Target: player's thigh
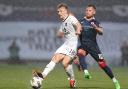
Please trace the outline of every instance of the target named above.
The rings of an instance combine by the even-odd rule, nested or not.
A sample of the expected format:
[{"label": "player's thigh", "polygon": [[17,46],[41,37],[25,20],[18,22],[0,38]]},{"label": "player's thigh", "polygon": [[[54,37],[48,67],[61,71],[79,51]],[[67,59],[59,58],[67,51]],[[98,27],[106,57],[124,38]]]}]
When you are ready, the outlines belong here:
[{"label": "player's thigh", "polygon": [[63,59],[65,55],[63,54],[58,53],[54,54],[54,56],[52,58],[52,62],[53,60],[56,64],[57,63],[63,60]]},{"label": "player's thigh", "polygon": [[70,56],[65,56],[63,59],[62,63],[65,68],[68,66],[68,63],[69,65],[72,59]]},{"label": "player's thigh", "polygon": [[103,56],[98,46],[91,46],[93,47],[89,47],[88,50],[89,54],[97,61],[100,61],[98,60],[103,59]]}]

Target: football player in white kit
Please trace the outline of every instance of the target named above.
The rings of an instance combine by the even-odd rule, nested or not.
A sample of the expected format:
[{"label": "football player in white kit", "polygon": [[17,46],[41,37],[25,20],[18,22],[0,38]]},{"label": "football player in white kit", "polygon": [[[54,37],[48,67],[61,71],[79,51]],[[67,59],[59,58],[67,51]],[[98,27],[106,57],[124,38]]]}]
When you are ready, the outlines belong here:
[{"label": "football player in white kit", "polygon": [[72,64],[71,66],[70,62],[75,56],[77,52],[78,36],[81,32],[81,26],[79,22],[70,12],[67,5],[63,3],[62,3],[57,6],[57,12],[59,16],[62,21],[62,24],[57,34],[60,37],[64,37],[65,41],[62,46],[59,47],[53,56],[51,61],[47,64],[43,72],[33,71],[33,76],[34,74],[32,81],[31,79],[31,84],[33,88],[34,89],[38,89],[42,86],[41,85],[42,82],[49,73],[51,71],[52,71],[57,63],[62,62],[62,63],[67,74],[70,79],[69,82],[70,80],[70,86],[71,88],[75,87],[75,82],[74,73],[72,68]]}]

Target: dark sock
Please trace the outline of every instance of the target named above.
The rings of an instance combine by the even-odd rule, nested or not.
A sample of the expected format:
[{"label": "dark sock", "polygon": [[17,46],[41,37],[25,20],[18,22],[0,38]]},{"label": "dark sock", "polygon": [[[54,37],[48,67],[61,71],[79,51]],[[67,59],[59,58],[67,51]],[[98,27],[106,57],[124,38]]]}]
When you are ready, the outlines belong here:
[{"label": "dark sock", "polygon": [[112,79],[114,76],[111,70],[107,65],[106,67],[102,68],[108,76]]},{"label": "dark sock", "polygon": [[81,56],[83,57],[79,57],[79,61],[82,68],[82,70],[88,69],[87,68],[87,64],[85,60],[85,56]]}]

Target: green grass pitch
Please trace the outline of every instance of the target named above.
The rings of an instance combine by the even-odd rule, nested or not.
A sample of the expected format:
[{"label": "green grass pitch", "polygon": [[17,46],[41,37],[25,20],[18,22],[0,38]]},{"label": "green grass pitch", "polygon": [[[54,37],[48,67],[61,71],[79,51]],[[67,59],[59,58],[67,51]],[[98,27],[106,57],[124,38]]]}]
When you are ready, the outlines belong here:
[{"label": "green grass pitch", "polygon": [[[34,69],[38,69],[40,70],[44,68],[46,64],[45,64],[41,63],[43,64],[37,64],[19,65],[14,65],[0,64],[0,89],[31,89],[30,82],[29,82],[32,76],[31,74],[33,67]],[[78,71],[76,67],[74,66],[75,71],[75,75],[77,82],[77,88],[75,89],[115,89],[113,84],[112,82],[101,69],[97,67],[95,68],[93,67],[89,68],[90,74],[91,72],[92,79],[88,80],[83,78],[83,73]],[[43,82],[42,87],[41,89],[70,89],[69,87],[69,83],[67,79],[66,74],[64,71],[63,67],[60,64],[56,66],[56,67],[48,76]],[[118,78],[121,85],[121,89],[128,89],[128,67],[110,67],[112,68],[115,75]]]}]

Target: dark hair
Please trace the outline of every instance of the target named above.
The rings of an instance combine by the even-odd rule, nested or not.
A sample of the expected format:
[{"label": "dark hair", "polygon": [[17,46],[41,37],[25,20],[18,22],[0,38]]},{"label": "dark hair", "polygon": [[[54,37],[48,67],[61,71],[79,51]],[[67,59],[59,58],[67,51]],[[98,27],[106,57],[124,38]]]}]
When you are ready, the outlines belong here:
[{"label": "dark hair", "polygon": [[66,8],[67,10],[68,8],[67,4],[63,3],[61,3],[57,5],[57,9],[61,8],[62,7]]},{"label": "dark hair", "polygon": [[96,6],[92,4],[90,4],[86,7],[91,7],[95,9],[96,11]]}]

